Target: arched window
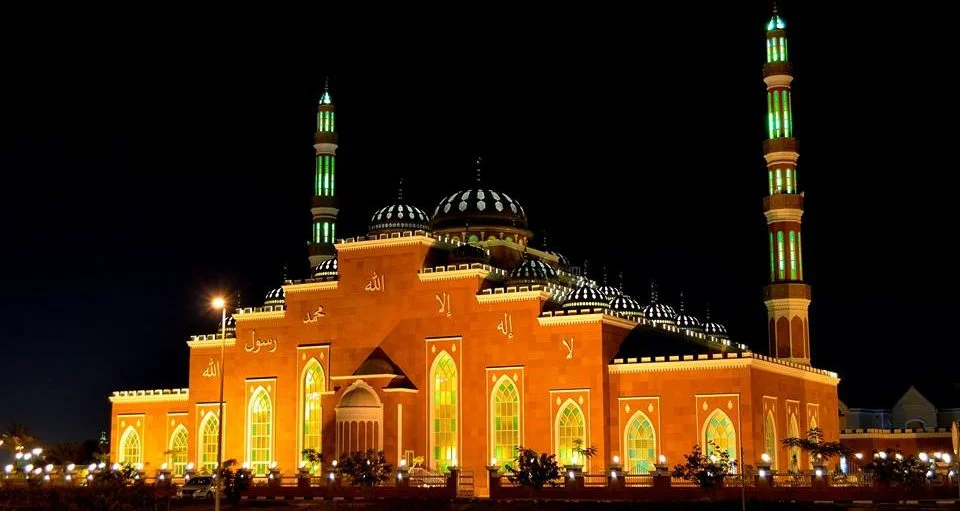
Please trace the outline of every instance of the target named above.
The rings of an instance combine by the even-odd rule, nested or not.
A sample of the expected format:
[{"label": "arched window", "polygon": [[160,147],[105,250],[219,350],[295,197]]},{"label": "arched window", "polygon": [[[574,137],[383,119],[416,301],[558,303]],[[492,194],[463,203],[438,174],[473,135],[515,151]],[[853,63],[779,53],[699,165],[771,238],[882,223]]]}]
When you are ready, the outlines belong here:
[{"label": "arched window", "polygon": [[625,431],[624,443],[626,454],[626,467],[632,474],[647,474],[652,470],[656,457],[656,439],[654,427],[648,417],[638,410],[629,421]]},{"label": "arched window", "polygon": [[764,423],[764,445],[765,453],[770,456],[770,466],[777,470],[777,458],[778,446],[776,436],[776,428],[774,416],[772,411],[768,413]]},{"label": "arched window", "polygon": [[796,235],[795,231],[789,231],[789,243],[790,265],[790,280],[797,280],[797,264],[798,262],[796,246]]},{"label": "arched window", "polygon": [[142,462],[142,448],[140,436],[133,426],[128,426],[122,435],[120,441],[120,450],[119,463],[125,463],[136,464]]},{"label": "arched window", "polygon": [[585,460],[575,458],[574,448],[578,439],[582,443],[582,448],[586,446],[585,422],[584,415],[579,405],[568,399],[558,411],[555,421],[555,430],[557,461],[562,465],[583,465]]},{"label": "arched window", "polygon": [[511,379],[504,375],[500,379],[494,388],[492,395],[491,412],[492,449],[491,458],[497,458],[499,464],[505,465],[507,461],[515,458],[517,454],[517,448],[520,444],[520,400],[517,388]]},{"label": "arched window", "polygon": [[216,470],[217,464],[218,436],[219,420],[213,412],[208,412],[201,423],[199,436],[200,462],[199,469],[201,473],[213,474]]},{"label": "arched window", "polygon": [[785,280],[785,261],[784,238],[783,231],[777,231],[777,246],[778,268],[778,280]]},{"label": "arched window", "polygon": [[728,453],[731,461],[737,459],[737,447],[736,432],[733,424],[729,417],[722,410],[717,409],[707,419],[704,426],[704,443],[703,448],[704,454],[709,455],[713,453],[709,444],[712,442],[715,446],[715,448]]},{"label": "arched window", "polygon": [[457,370],[453,358],[444,350],[434,361],[431,373],[431,407],[432,457],[434,469],[441,472],[446,471],[447,467],[457,463],[457,434],[458,400],[457,391],[458,387],[457,376]]},{"label": "arched window", "polygon": [[272,405],[270,397],[265,388],[259,386],[251,397],[249,408],[248,431],[249,458],[254,474],[267,474],[272,456]]},{"label": "arched window", "polygon": [[181,424],[176,427],[170,439],[169,448],[170,454],[168,463],[174,475],[183,475],[186,471],[186,467],[188,455],[188,430]]},{"label": "arched window", "polygon": [[301,451],[307,449],[313,449],[319,452],[322,451],[322,415],[321,396],[325,389],[325,377],[322,367],[315,358],[311,358],[303,371],[302,435]]},{"label": "arched window", "polygon": [[[794,472],[799,470],[800,451],[799,447],[792,447],[788,449],[789,459],[789,470]],[[799,424],[795,414],[791,414],[788,425],[788,437],[795,438],[800,438]]]}]

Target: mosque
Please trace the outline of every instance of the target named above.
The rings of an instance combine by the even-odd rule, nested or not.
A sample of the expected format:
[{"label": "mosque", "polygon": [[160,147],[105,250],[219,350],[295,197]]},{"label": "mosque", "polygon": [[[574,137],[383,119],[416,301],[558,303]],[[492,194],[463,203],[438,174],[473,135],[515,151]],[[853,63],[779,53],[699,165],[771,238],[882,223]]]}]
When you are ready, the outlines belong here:
[{"label": "mosque", "polygon": [[[662,454],[673,465],[696,444],[712,442],[746,465],[755,465],[767,453],[774,471],[810,467],[805,454],[782,447],[781,440],[819,426],[830,441],[839,439],[837,374],[811,366],[808,315],[811,292],[803,277],[801,226],[804,199],[797,177],[798,144],[792,129],[791,67],[784,21],[775,11],[766,29],[767,139],[762,143],[770,192],[763,200],[770,249],[769,284],[763,289],[769,320],[769,345],[765,356],[730,338],[723,325],[660,301],[655,287],[647,297],[631,297],[619,286],[592,280],[561,253],[536,246],[518,190],[506,190],[478,181],[471,189],[453,190],[426,210],[398,198],[373,213],[365,236],[337,238],[336,163],[336,106],[328,90],[321,95],[317,112],[315,188],[311,206],[313,227],[309,253],[313,278],[288,282],[267,294],[262,307],[235,309],[221,332],[190,337],[189,388],[113,392],[110,449],[116,461],[142,463],[152,472],[165,464],[176,476],[185,473],[189,464],[204,473],[217,467],[217,434],[222,424],[224,458],[242,460],[261,476],[273,465],[286,476],[296,473],[304,449],[317,449],[330,461],[345,452],[371,448],[384,451],[390,463],[422,457],[427,468],[441,472],[452,466],[481,471],[484,466],[508,464],[519,445],[556,454],[560,463],[600,472],[617,455],[629,473],[648,473]],[[577,459],[576,443],[599,449],[592,459]]]}]

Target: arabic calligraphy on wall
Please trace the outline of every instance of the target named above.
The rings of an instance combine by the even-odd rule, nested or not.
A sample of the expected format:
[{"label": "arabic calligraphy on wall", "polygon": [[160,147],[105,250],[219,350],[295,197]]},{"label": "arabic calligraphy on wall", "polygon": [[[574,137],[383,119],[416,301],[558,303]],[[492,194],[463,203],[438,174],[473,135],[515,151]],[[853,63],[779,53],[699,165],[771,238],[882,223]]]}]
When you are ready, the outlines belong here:
[{"label": "arabic calligraphy on wall", "polygon": [[512,315],[505,313],[503,319],[498,323],[497,327],[497,331],[504,335],[508,339],[512,339],[514,335],[512,325]]},{"label": "arabic calligraphy on wall", "polygon": [[574,339],[572,336],[568,339],[564,338],[561,339],[561,344],[565,347],[567,351],[566,356],[567,359],[572,359],[574,354]]},{"label": "arabic calligraphy on wall", "polygon": [[251,353],[259,353],[264,348],[270,348],[264,352],[272,353],[276,351],[278,344],[277,338],[255,338],[255,332],[251,332],[251,337],[249,341],[245,342],[244,347],[245,351]]},{"label": "arabic calligraphy on wall", "polygon": [[445,315],[448,317],[452,317],[452,312],[450,296],[445,292],[444,293],[435,295],[435,297],[439,305],[438,315]]},{"label": "arabic calligraphy on wall", "polygon": [[318,306],[316,310],[307,314],[303,322],[305,324],[318,322],[321,317],[325,317],[326,313],[325,314],[323,306]]},{"label": "arabic calligraphy on wall", "polygon": [[215,359],[211,358],[206,368],[205,367],[202,373],[203,377],[213,378],[218,376],[219,372],[219,364]]},{"label": "arabic calligraphy on wall", "polygon": [[385,283],[383,275],[379,275],[374,271],[372,274],[371,278],[365,286],[364,289],[369,292],[379,292],[385,290]]}]

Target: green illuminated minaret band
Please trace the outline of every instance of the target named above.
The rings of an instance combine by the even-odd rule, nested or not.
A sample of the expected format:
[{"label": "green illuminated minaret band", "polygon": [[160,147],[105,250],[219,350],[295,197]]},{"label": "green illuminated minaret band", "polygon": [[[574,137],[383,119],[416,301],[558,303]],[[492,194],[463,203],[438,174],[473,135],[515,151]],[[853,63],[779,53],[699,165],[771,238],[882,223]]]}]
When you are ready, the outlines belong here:
[{"label": "green illuminated minaret band", "polygon": [[311,202],[312,228],[309,256],[311,267],[335,256],[334,245],[336,238],[336,223],[338,212],[336,205],[336,160],[337,140],[335,107],[327,84],[318,102],[317,113],[317,125],[314,139],[315,163],[314,195]]},{"label": "green illuminated minaret band", "polygon": [[766,26],[766,59],[763,70],[766,87],[766,115],[767,138],[763,143],[764,155],[767,166],[768,194],[763,201],[768,227],[769,249],[769,283],[764,289],[765,303],[768,311],[769,347],[771,356],[805,364],[810,364],[810,350],[808,309],[811,299],[811,287],[804,282],[802,252],[801,224],[804,197],[799,187],[797,163],[799,157],[798,144],[794,134],[793,99],[791,85],[793,80],[785,23],[774,6],[773,14]]}]

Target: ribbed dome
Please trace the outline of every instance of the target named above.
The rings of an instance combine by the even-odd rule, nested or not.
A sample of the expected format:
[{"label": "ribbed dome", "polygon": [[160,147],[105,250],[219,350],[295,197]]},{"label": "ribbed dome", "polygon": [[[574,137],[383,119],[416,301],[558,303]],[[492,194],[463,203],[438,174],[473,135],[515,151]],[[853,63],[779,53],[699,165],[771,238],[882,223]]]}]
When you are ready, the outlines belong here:
[{"label": "ribbed dome", "polygon": [[557,257],[558,259],[558,265],[562,270],[568,271],[571,267],[571,263],[569,259],[561,253],[554,251],[547,251],[547,253]]},{"label": "ribbed dome", "polygon": [[680,298],[679,314],[678,314],[675,319],[677,326],[693,330],[702,330],[703,326],[700,320],[694,316],[686,312],[685,307],[684,295],[681,291]]},{"label": "ribbed dome", "polygon": [[477,226],[491,226],[512,227],[526,229],[527,225],[527,217],[522,206],[505,193],[479,188],[459,191],[440,201],[435,209],[431,223],[434,230],[448,227]]},{"label": "ribbed dome", "polygon": [[725,326],[712,320],[710,316],[710,309],[708,304],[706,312],[705,321],[703,325],[703,329],[705,333],[723,338],[728,338],[727,330]]},{"label": "ribbed dome", "polygon": [[[226,322],[225,332],[227,337],[234,337],[236,330],[236,322],[235,318],[231,315],[226,317]],[[223,326],[223,321],[218,322],[218,326],[217,335],[221,334]]]},{"label": "ribbed dome", "polygon": [[313,276],[315,279],[332,280],[336,279],[338,276],[338,258],[335,257],[322,262],[315,267],[314,268]]},{"label": "ribbed dome", "polygon": [[646,319],[655,323],[674,323],[677,315],[673,308],[665,304],[659,303],[657,287],[655,283],[651,281],[650,303],[643,307],[642,311]]},{"label": "ribbed dome", "polygon": [[557,275],[556,271],[549,265],[538,259],[529,257],[525,257],[523,263],[512,271],[507,281],[508,285],[524,285],[545,284],[556,279]]},{"label": "ribbed dome", "polygon": [[639,302],[626,294],[622,294],[615,297],[610,301],[610,308],[613,310],[631,318],[635,318],[643,316],[642,308]]},{"label": "ribbed dome", "polygon": [[609,308],[609,302],[606,297],[595,288],[584,285],[579,287],[568,296],[564,301],[562,307],[566,309],[599,308]]},{"label": "ribbed dome", "polygon": [[430,220],[427,214],[422,210],[416,207],[407,204],[397,203],[382,208],[372,215],[369,224],[369,233],[377,233],[383,231],[414,231],[419,230],[426,231],[430,231]]},{"label": "ribbed dome", "polygon": [[285,304],[285,292],[283,287],[279,287],[271,291],[266,294],[264,304],[266,306],[276,306]]},{"label": "ribbed dome", "polygon": [[600,292],[609,298],[613,298],[622,295],[622,291],[618,288],[604,283],[605,284],[597,288]]}]

